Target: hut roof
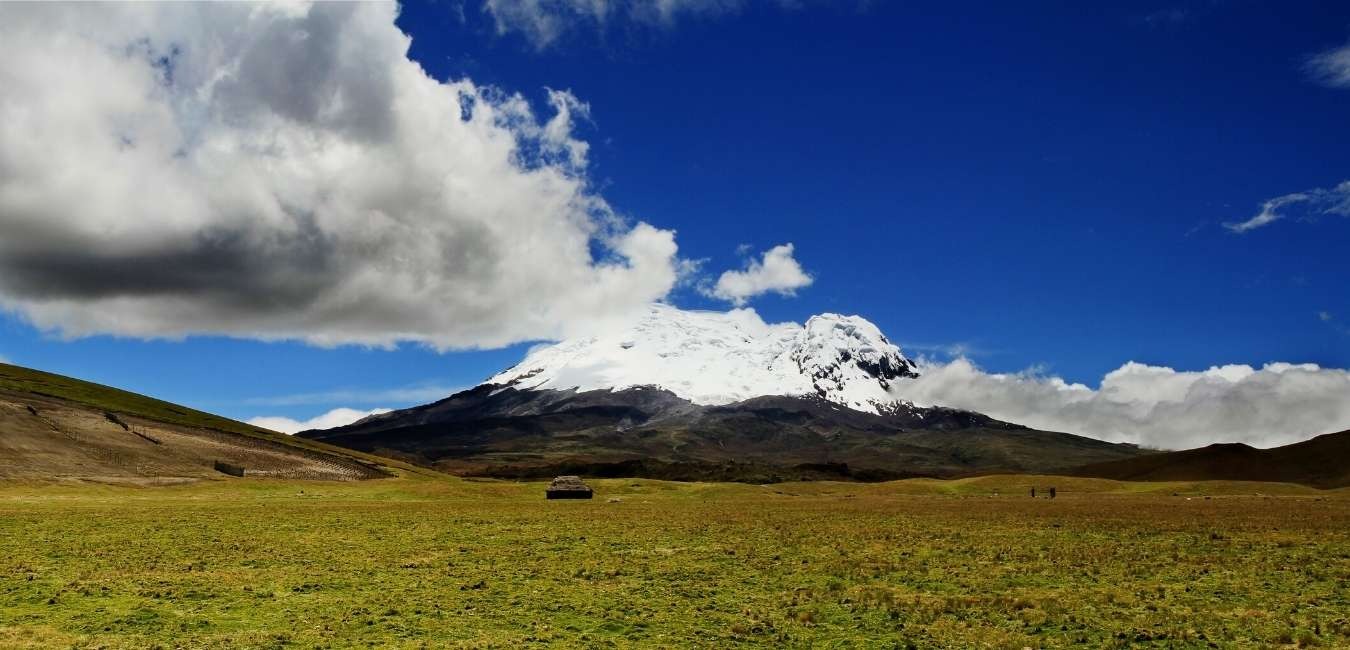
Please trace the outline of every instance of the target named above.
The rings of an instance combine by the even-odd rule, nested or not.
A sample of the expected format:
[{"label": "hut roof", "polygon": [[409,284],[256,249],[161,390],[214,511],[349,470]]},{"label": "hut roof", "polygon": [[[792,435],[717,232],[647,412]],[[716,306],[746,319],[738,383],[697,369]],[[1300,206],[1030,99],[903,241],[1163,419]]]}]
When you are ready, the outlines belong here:
[{"label": "hut roof", "polygon": [[548,498],[590,498],[593,490],[588,486],[577,476],[560,476],[553,479],[546,491]]}]

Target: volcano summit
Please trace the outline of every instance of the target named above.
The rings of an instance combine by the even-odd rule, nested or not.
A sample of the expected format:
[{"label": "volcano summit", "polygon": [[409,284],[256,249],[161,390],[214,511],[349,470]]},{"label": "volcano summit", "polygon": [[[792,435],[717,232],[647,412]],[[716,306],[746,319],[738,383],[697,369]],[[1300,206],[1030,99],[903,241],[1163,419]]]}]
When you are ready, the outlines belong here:
[{"label": "volcano summit", "polygon": [[817,397],[852,409],[875,414],[893,409],[898,402],[888,392],[891,380],[918,376],[915,365],[870,322],[860,317],[823,314],[811,317],[804,326],[794,323],[766,324],[751,310],[720,312],[686,311],[660,304],[654,306],[634,325],[609,335],[572,340],[534,351],[519,364],[489,379],[487,383],[529,390],[620,390],[640,386],[658,387],[699,405],[725,405],[764,395]]}]

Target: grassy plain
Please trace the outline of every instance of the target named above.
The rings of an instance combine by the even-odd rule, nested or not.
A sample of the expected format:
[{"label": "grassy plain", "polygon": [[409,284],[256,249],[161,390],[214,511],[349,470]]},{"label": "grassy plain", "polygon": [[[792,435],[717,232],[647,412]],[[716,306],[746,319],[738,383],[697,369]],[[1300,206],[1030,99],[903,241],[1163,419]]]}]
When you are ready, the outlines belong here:
[{"label": "grassy plain", "polygon": [[[546,502],[542,485],[412,476],[356,483],[280,482],[244,479],[155,488],[0,483],[0,647],[531,647],[730,647],[1193,647],[1350,646],[1350,495],[1281,484],[1141,483],[1025,476],[874,484],[684,484],[639,480],[594,480],[598,498],[588,502]],[[1055,501],[1027,497],[1031,485],[1058,487]]]}]

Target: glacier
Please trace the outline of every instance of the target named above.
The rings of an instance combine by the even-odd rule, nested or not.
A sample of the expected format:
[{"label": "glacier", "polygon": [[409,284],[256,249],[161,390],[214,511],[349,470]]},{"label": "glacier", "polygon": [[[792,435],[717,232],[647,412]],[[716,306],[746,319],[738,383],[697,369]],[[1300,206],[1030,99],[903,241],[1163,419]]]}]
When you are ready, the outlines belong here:
[{"label": "glacier", "polygon": [[814,396],[851,409],[871,413],[887,412],[903,404],[888,391],[894,379],[919,376],[915,365],[870,322],[861,317],[826,313],[811,317],[805,324],[790,323],[767,324],[752,309],[737,309],[726,312],[683,310],[667,304],[653,304],[633,324],[599,335],[566,340],[532,350],[520,363],[488,379],[485,383],[525,390],[620,390],[642,386],[660,387],[696,404],[723,405],[767,395]]}]

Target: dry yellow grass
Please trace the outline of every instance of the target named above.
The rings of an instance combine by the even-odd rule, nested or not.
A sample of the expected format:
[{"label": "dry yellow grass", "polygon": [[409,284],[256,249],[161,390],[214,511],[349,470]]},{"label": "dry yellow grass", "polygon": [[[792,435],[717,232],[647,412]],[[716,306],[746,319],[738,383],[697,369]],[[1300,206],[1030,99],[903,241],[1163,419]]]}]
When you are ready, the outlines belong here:
[{"label": "dry yellow grass", "polygon": [[[547,502],[542,485],[411,477],[349,484],[236,480],[160,488],[11,484],[0,486],[0,587],[0,646],[163,647],[527,646],[658,647],[784,646],[789,647],[1254,647],[1350,644],[1350,494],[1271,484],[1133,484],[1050,477],[984,477],[959,481],[907,481],[877,485],[820,483],[762,486],[619,480],[593,481],[598,497],[590,502]],[[1025,496],[1031,484],[1059,489],[1054,501]]]}]

